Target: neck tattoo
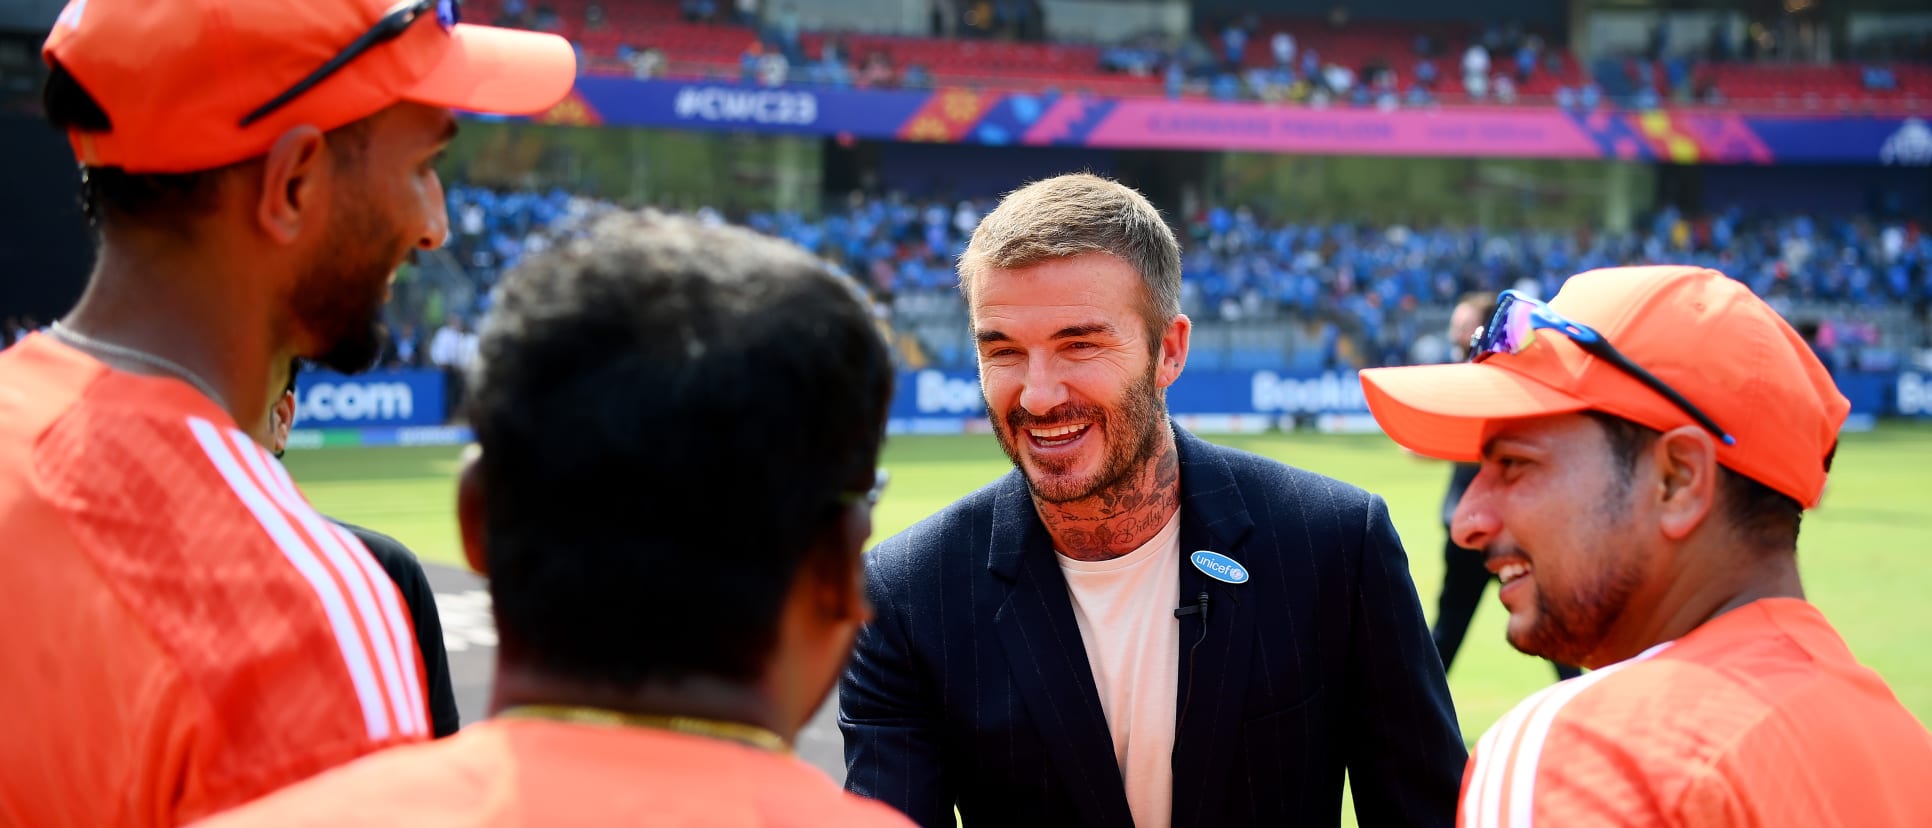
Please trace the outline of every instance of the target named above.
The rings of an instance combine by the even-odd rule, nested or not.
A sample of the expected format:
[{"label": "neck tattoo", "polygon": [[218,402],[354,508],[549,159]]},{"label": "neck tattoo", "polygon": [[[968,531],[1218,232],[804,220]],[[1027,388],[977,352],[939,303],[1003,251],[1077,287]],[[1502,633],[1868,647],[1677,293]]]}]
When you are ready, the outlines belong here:
[{"label": "neck tattoo", "polygon": [[1120,486],[1094,495],[1078,502],[1057,504],[1036,502],[1037,511],[1061,554],[1080,561],[1105,561],[1131,553],[1157,534],[1179,507],[1179,464],[1177,448],[1169,438],[1157,454],[1132,478]]}]

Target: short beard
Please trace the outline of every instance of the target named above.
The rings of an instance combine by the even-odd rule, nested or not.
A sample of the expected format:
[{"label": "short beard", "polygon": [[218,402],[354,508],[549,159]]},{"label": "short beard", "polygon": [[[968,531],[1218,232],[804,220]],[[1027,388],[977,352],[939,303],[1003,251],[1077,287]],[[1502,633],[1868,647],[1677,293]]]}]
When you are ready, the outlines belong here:
[{"label": "short beard", "polygon": [[296,283],[292,301],[296,324],[312,332],[319,344],[319,353],[307,357],[338,373],[356,373],[371,367],[382,350],[380,322],[384,288],[396,264],[394,252],[404,249],[399,235],[385,232],[377,217],[362,207],[360,198],[340,199],[325,236],[323,257],[309,263]]},{"label": "short beard", "polygon": [[[1565,664],[1582,665],[1600,648],[1643,580],[1645,560],[1604,555],[1599,557],[1607,568],[1600,570],[1587,593],[1557,599],[1539,586],[1536,592],[1537,623],[1519,638],[1512,637],[1510,642],[1517,650]],[[1595,517],[1598,527],[1608,530],[1622,524],[1630,511],[1629,495],[1632,483],[1630,472],[1626,470],[1618,483],[1596,507]],[[1618,535],[1613,530],[1596,533],[1600,543],[1616,544]]]},{"label": "short beard", "polygon": [[[1087,403],[1063,405],[1043,416],[1035,416],[1017,407],[1004,417],[1004,426],[993,428],[998,443],[1026,479],[1033,496],[1043,503],[1064,504],[1079,501],[1127,485],[1144,470],[1161,447],[1161,431],[1166,425],[1165,407],[1156,380],[1157,362],[1151,361],[1146,374],[1127,388],[1119,406],[1117,419],[1104,407]],[[1086,420],[1102,430],[1109,442],[1101,471],[1086,480],[1039,480],[1027,474],[1018,442],[1026,428],[1046,427],[1074,420]],[[1065,471],[1041,464],[1043,474]]]}]

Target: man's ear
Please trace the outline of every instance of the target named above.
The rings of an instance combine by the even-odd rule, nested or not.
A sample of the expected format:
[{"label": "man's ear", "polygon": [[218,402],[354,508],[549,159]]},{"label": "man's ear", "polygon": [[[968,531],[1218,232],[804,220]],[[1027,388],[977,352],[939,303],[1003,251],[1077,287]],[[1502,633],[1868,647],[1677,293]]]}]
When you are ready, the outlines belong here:
[{"label": "man's ear", "polygon": [[1653,478],[1659,513],[1659,526],[1666,536],[1679,541],[1689,535],[1708,518],[1716,505],[1719,465],[1716,459],[1716,442],[1708,432],[1698,426],[1682,426],[1663,433],[1652,445],[1650,453],[1655,474]]},{"label": "man's ear", "polygon": [[486,520],[486,481],[480,462],[482,454],[480,446],[472,444],[465,449],[460,462],[457,496],[457,513],[460,537],[466,560],[473,571],[485,577],[489,575],[488,566]]},{"label": "man's ear", "polygon": [[291,430],[294,423],[297,408],[295,394],[292,390],[282,394],[271,406],[271,418],[269,439],[271,452],[279,456],[286,448]]},{"label": "man's ear", "polygon": [[301,125],[290,129],[277,139],[261,162],[259,199],[256,205],[256,220],[259,227],[268,237],[280,244],[290,244],[300,237],[305,225],[319,221],[317,211],[326,191],[326,178],[330,169],[330,158],[324,133],[313,126]]},{"label": "man's ear", "polygon": [[1184,367],[1189,352],[1191,336],[1191,319],[1184,314],[1177,314],[1170,321],[1161,338],[1156,375],[1156,387],[1166,388],[1178,379]]}]

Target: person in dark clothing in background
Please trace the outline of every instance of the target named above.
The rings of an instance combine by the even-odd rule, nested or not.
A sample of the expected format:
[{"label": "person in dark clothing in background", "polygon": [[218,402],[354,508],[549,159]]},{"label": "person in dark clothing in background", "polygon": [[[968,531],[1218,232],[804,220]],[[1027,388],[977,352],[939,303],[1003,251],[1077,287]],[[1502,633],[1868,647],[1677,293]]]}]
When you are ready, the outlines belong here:
[{"label": "person in dark clothing in background", "polygon": [[[433,738],[441,738],[454,734],[460,727],[459,713],[454,697],[449,665],[434,595],[421,563],[407,547],[392,537],[333,518],[327,517],[359,539],[398,588],[410,614],[423,665]],[[283,456],[296,413],[296,385],[301,360],[292,360],[288,367],[287,377],[280,394],[270,407],[267,420],[254,436],[278,458]]]},{"label": "person in dark clothing in background", "polygon": [[[1460,547],[1448,535],[1451,517],[1480,467],[1476,464],[1455,463],[1440,515],[1445,531],[1443,580],[1438,602],[1438,612],[1431,633],[1445,672],[1449,670],[1463,641],[1476,609],[1494,576],[1487,569],[1481,552]],[[1468,294],[1461,299],[1452,312],[1448,335],[1455,361],[1465,360],[1472,335],[1495,311],[1496,297],[1489,294]],[[1576,667],[1553,662],[1559,680],[1574,678],[1582,672]]]}]

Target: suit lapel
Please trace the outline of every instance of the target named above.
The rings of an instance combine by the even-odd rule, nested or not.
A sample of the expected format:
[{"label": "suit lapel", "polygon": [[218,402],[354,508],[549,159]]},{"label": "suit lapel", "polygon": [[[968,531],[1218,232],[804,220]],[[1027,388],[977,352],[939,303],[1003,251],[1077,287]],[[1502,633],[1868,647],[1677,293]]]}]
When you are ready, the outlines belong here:
[{"label": "suit lapel", "polygon": [[994,618],[1013,681],[1086,824],[1103,826],[1130,825],[1132,820],[1101,704],[1062,574],[1055,559],[1050,538],[1039,519],[1022,478],[1016,471],[1004,480],[995,502],[988,561],[991,572],[1011,587]]},{"label": "suit lapel", "polygon": [[1211,825],[1221,821],[1230,765],[1241,739],[1238,732],[1253,646],[1257,607],[1247,584],[1230,584],[1208,577],[1189,561],[1195,550],[1206,550],[1227,555],[1245,565],[1268,562],[1247,560],[1243,543],[1253,524],[1230,467],[1211,445],[1176,427],[1176,439],[1181,461],[1180,591],[1183,605],[1196,605],[1201,592],[1209,595],[1205,635],[1200,615],[1192,615],[1182,622],[1178,673],[1176,733],[1173,757],[1173,825],[1177,827]]}]

